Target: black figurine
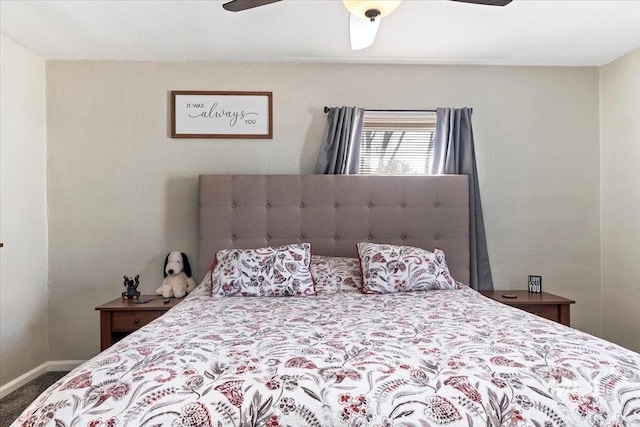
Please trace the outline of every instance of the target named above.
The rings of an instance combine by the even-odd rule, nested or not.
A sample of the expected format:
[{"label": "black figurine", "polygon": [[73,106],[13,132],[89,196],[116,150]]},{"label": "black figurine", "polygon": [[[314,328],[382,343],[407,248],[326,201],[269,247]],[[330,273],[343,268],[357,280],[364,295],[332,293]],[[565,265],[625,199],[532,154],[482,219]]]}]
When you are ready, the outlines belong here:
[{"label": "black figurine", "polygon": [[131,299],[137,299],[141,293],[136,289],[139,285],[139,275],[135,275],[135,279],[130,277],[124,276],[124,284],[126,291],[121,293],[124,300]]}]

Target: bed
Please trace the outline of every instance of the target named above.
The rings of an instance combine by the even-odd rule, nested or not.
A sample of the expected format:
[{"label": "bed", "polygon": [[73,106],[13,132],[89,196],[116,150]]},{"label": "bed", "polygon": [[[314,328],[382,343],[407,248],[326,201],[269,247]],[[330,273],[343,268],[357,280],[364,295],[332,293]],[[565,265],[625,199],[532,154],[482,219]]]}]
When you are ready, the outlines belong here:
[{"label": "bed", "polygon": [[[185,300],[158,319],[94,357],[57,382],[28,407],[13,425],[20,426],[354,426],[640,426],[640,355],[590,335],[490,300],[465,285],[469,276],[467,179],[460,176],[430,176],[408,177],[205,175],[200,177],[200,228],[198,268],[202,282]],[[301,258],[313,276],[313,295],[307,294],[306,279],[300,279],[281,296],[251,297],[230,285],[223,297],[229,260],[246,252],[261,257],[265,248],[281,248],[293,245],[306,252],[300,257],[294,249],[282,254],[283,265],[299,274],[294,260]],[[365,250],[383,247],[395,252],[397,248],[434,251],[450,274],[442,276],[451,287],[416,291],[362,293],[372,289],[370,279],[383,277]],[[252,283],[253,289],[269,292],[270,283]],[[394,286],[399,289],[407,284],[398,282]]]}]

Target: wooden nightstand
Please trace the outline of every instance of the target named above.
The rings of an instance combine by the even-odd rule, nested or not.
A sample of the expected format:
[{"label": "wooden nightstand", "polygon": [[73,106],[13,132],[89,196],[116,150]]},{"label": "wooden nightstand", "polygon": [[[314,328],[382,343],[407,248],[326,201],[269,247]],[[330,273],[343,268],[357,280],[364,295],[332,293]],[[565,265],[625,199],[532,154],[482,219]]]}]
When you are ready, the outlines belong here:
[{"label": "wooden nightstand", "polygon": [[157,295],[141,295],[140,299],[149,299],[149,302],[142,304],[135,304],[133,299],[125,300],[118,298],[94,308],[100,312],[100,330],[101,352],[129,334],[154,320],[159,317],[172,307],[183,300],[172,298],[170,302],[165,304],[162,297]]},{"label": "wooden nightstand", "polygon": [[[538,293],[531,293],[526,290],[495,290],[493,291],[480,291],[483,295],[500,302],[523,310],[568,326],[570,326],[570,304],[574,304],[575,301],[551,294],[546,292]],[[501,296],[504,294],[517,295],[517,298],[505,298]]]}]

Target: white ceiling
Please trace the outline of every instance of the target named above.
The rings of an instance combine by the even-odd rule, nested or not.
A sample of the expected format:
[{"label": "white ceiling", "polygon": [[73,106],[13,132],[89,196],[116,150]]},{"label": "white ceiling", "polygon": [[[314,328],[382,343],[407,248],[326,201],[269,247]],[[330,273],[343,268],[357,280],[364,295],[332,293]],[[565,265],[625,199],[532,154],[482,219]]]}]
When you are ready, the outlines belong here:
[{"label": "white ceiling", "polygon": [[349,14],[340,0],[286,0],[266,6],[236,13],[223,10],[223,0],[176,1],[130,0],[14,1],[0,0],[0,31],[44,59],[83,60],[214,61],[288,61],[462,64],[556,65],[599,66],[640,47],[640,0],[515,0],[506,7],[481,6],[444,0],[403,0],[396,12],[382,20],[374,46],[360,51],[351,51],[349,41]]}]

